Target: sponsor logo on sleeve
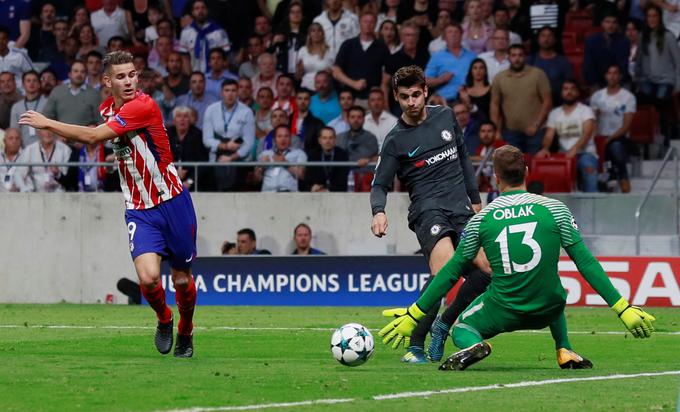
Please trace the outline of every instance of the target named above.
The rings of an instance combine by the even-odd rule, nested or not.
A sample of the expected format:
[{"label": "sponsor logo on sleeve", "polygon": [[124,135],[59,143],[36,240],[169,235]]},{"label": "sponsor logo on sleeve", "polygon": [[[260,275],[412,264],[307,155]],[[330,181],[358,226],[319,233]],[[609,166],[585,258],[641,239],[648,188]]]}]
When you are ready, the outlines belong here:
[{"label": "sponsor logo on sleeve", "polygon": [[121,118],[119,114],[118,114],[114,116],[114,120],[116,120],[122,127],[126,127],[127,125],[127,123]]}]

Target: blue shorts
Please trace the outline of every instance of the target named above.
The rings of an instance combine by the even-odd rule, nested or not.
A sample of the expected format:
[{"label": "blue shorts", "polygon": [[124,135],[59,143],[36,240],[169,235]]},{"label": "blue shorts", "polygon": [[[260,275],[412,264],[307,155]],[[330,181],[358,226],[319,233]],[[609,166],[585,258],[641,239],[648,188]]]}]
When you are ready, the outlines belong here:
[{"label": "blue shorts", "polygon": [[189,269],[196,254],[196,242],[197,224],[195,212],[189,192],[186,188],[182,193],[169,200],[164,202],[153,208],[141,210],[126,210],[125,215],[128,231],[130,252],[133,260],[138,256],[145,253],[155,253],[168,260],[172,269]]}]

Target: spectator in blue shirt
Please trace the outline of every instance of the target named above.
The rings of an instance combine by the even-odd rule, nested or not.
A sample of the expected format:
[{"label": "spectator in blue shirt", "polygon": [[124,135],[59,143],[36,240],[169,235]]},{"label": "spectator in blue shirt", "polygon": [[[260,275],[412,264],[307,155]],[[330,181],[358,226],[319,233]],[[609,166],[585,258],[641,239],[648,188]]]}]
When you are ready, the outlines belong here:
[{"label": "spectator in blue shirt", "polygon": [[546,26],[539,30],[537,37],[538,51],[530,56],[527,60],[528,64],[542,69],[546,74],[550,83],[553,101],[554,106],[561,104],[561,93],[562,83],[566,80],[573,78],[573,73],[571,65],[567,57],[556,52],[556,32],[554,28]]},{"label": "spectator in blue shirt", "polygon": [[220,100],[214,94],[206,92],[205,75],[199,71],[194,71],[190,77],[190,91],[186,94],[179,96],[173,106],[185,106],[190,107],[196,110],[198,116],[196,124],[199,128],[203,126],[203,116],[205,111],[208,106]]},{"label": "spectator in blue shirt", "polygon": [[338,97],[332,86],[331,75],[326,71],[319,71],[315,77],[315,86],[316,94],[312,95],[310,106],[310,112],[316,117],[323,121],[327,125],[334,119],[338,117],[342,112]]},{"label": "spectator in blue shirt", "polygon": [[[598,33],[594,33],[587,37],[585,43],[584,58],[582,66],[583,76],[586,83],[593,89],[598,89],[607,85],[604,76],[607,70],[612,64],[616,64],[621,69],[621,73],[627,74],[629,61],[630,45],[628,39],[622,34],[618,32],[618,20],[616,14],[608,13],[603,19],[601,24],[603,31]],[[628,76],[625,76],[624,82],[629,81]]]},{"label": "spectator in blue shirt", "polygon": [[472,61],[476,56],[474,53],[462,47],[462,39],[463,31],[459,24],[450,24],[444,28],[444,39],[447,45],[446,49],[432,55],[426,67],[425,72],[428,85],[433,88],[437,88],[437,93],[449,102],[458,98],[459,88],[465,84],[465,79]]},{"label": "spectator in blue shirt", "polygon": [[294,232],[294,241],[296,246],[294,251],[291,253],[294,255],[325,255],[325,253],[318,249],[311,247],[312,231],[310,226],[304,223],[300,223],[295,227]]},{"label": "spectator in blue shirt", "polygon": [[30,0],[5,0],[0,2],[0,25],[7,27],[9,32],[9,40],[14,42],[12,46],[15,48],[24,48],[30,37],[31,25],[30,4]]}]

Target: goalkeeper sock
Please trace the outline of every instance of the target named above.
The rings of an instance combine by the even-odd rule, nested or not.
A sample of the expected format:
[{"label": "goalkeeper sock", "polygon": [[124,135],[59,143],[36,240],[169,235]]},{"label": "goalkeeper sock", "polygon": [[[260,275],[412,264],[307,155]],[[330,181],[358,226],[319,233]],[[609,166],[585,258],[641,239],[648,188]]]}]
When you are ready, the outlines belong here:
[{"label": "goalkeeper sock", "polygon": [[464,323],[459,323],[454,326],[452,334],[454,343],[457,347],[461,349],[465,349],[478,343],[483,341],[481,334],[475,329],[468,325]]},{"label": "goalkeeper sock", "polygon": [[550,330],[553,338],[555,342],[555,347],[557,351],[562,348],[570,350],[572,349],[571,345],[568,338],[567,325],[566,319],[564,311],[550,324]]},{"label": "goalkeeper sock", "polygon": [[486,291],[491,281],[491,276],[475,267],[471,270],[467,271],[464,276],[465,280],[462,284],[454,300],[451,304],[444,312],[441,317],[441,321],[447,326],[451,327],[459,316],[470,304],[473,300]]},{"label": "goalkeeper sock", "polygon": [[196,301],[196,286],[193,277],[190,277],[188,284],[184,287],[176,284],[176,300],[180,317],[178,325],[178,334],[187,336],[192,334],[193,326],[192,320]]},{"label": "goalkeeper sock", "polygon": [[[432,306],[418,324],[413,331],[410,340],[410,346],[416,346],[422,348],[424,348],[425,339],[430,330],[431,326],[435,319],[440,309],[440,305],[439,303]],[[434,276],[430,276],[430,277],[424,286],[421,290],[421,296],[428,286],[434,278]]]},{"label": "goalkeeper sock", "polygon": [[162,323],[169,323],[172,319],[172,312],[166,304],[165,295],[165,290],[164,290],[161,282],[159,281],[154,289],[147,289],[140,285],[141,293],[155,312],[156,312],[158,320]]}]

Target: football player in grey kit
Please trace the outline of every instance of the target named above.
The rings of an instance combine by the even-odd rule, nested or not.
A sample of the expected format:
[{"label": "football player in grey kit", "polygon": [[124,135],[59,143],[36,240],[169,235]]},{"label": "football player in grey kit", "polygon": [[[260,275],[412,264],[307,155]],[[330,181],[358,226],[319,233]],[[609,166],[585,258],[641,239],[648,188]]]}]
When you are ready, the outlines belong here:
[{"label": "football player in grey kit", "polygon": [[[414,231],[434,276],[453,255],[463,228],[469,219],[481,209],[481,201],[473,168],[469,159],[462,132],[451,109],[445,106],[425,106],[428,88],[422,70],[416,66],[407,66],[399,69],[392,78],[393,93],[403,112],[398,122],[385,138],[376,169],[370,197],[373,216],[371,229],[375,236],[381,237],[387,234],[388,221],[385,213],[386,197],[396,175],[407,188],[411,202],[408,217],[409,228]],[[472,267],[462,276],[466,279],[455,300],[442,316],[445,324],[450,325],[475,297],[485,291],[490,281],[490,266],[482,250],[474,261],[476,267]],[[412,363],[423,363],[427,361],[424,349],[425,338],[440,308],[436,304],[414,330],[402,361]],[[436,336],[433,327],[433,341],[429,349],[429,356],[432,361],[439,361],[443,354],[448,328]],[[399,316],[403,314],[384,311],[385,316]],[[442,322],[438,318],[435,327]]]}]

